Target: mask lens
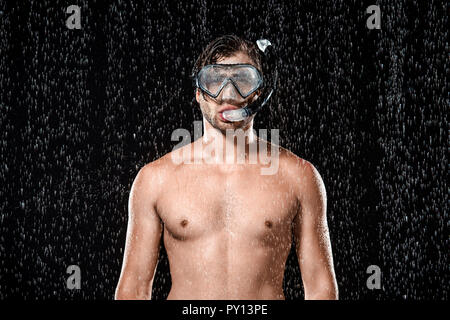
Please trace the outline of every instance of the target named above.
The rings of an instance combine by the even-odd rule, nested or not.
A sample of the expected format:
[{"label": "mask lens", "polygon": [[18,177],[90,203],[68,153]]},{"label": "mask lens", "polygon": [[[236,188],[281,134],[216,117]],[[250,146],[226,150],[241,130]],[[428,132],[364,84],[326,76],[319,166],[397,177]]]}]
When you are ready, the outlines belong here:
[{"label": "mask lens", "polygon": [[237,70],[232,77],[233,81],[238,88],[242,96],[246,97],[256,90],[259,86],[259,75],[257,72],[257,70],[249,67],[242,67]]},{"label": "mask lens", "polygon": [[199,74],[199,82],[200,88],[207,92],[209,95],[217,96],[222,88],[221,89],[222,84],[226,78],[226,74],[221,69],[214,66],[205,66]]},{"label": "mask lens", "polygon": [[245,98],[258,89],[262,83],[262,79],[257,69],[249,65],[207,65],[198,73],[198,84],[201,89],[213,97],[217,97],[225,85],[230,81],[234,84],[240,95]]}]

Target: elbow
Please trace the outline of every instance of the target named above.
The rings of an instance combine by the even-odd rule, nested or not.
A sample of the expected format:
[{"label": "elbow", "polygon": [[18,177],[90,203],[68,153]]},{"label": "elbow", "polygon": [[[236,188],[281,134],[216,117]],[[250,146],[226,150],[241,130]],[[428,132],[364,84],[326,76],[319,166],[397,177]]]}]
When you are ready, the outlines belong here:
[{"label": "elbow", "polygon": [[114,300],[129,300],[126,295],[125,295],[123,291],[119,290],[116,289],[114,297]]},{"label": "elbow", "polygon": [[306,293],[305,291],[305,300],[338,300],[338,291],[336,290],[331,290],[325,289],[327,290],[319,290],[314,292]]},{"label": "elbow", "polygon": [[118,287],[115,292],[114,299],[115,300],[133,300],[124,290]]},{"label": "elbow", "polygon": [[327,290],[323,294],[323,299],[321,300],[338,300],[339,298],[338,290],[337,287],[332,288]]},{"label": "elbow", "polygon": [[114,299],[117,300],[150,300],[151,298],[151,289],[145,288],[141,288],[133,287],[118,285],[115,292]]},{"label": "elbow", "polygon": [[312,288],[305,288],[305,300],[338,300],[339,298],[338,288],[336,283],[335,281],[331,282],[331,284],[328,280],[327,282],[318,283],[317,285]]},{"label": "elbow", "polygon": [[123,287],[118,286],[116,289],[114,297],[115,300],[132,300],[129,294],[126,293],[128,292],[124,290]]}]

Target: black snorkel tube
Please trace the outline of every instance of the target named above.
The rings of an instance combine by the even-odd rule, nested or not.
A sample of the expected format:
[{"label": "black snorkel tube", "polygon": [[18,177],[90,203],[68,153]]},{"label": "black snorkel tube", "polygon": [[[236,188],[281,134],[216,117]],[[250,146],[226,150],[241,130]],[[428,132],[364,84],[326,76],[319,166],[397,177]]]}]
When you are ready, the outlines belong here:
[{"label": "black snorkel tube", "polygon": [[276,89],[278,74],[277,65],[275,59],[276,59],[274,49],[269,40],[265,39],[261,39],[256,41],[258,47],[263,53],[262,58],[263,70],[265,71],[263,92],[262,96],[258,97],[257,100],[241,109],[231,110],[225,110],[222,114],[225,119],[229,121],[241,121],[259,111],[268,101]]}]

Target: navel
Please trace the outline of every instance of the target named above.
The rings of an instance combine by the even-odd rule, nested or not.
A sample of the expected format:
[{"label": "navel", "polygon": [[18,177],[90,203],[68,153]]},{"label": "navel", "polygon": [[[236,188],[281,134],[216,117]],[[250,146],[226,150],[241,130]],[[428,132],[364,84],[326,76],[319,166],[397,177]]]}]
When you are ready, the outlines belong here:
[{"label": "navel", "polygon": [[188,223],[189,222],[185,219],[183,220],[182,220],[180,224],[181,224],[182,227],[186,227]]},{"label": "navel", "polygon": [[271,228],[273,224],[272,223],[271,221],[267,220],[265,222],[266,227]]}]

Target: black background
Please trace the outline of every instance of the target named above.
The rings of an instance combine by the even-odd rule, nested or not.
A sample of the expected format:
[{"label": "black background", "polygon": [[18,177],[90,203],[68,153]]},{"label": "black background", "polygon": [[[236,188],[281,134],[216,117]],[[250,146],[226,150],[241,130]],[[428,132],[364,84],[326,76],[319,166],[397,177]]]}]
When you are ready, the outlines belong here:
[{"label": "black background", "polygon": [[[128,195],[132,182],[140,167],[171,151],[177,142],[170,141],[175,128],[187,128],[193,135],[193,121],[202,120],[189,75],[196,58],[209,41],[222,34],[233,33],[251,40],[267,38],[279,48],[280,87],[269,106],[255,117],[255,128],[279,128],[281,145],[314,164],[322,176],[327,190],[329,227],[340,299],[448,299],[448,206],[447,167],[448,55],[447,6],[438,1],[329,1],[263,2],[231,1],[227,2],[135,1],[116,0],[111,2],[41,1],[0,2],[0,186],[0,299],[113,299],[121,268],[126,231]],[[284,285],[286,299],[303,299],[303,291],[297,262],[292,251],[287,262]],[[154,299],[165,299],[171,286],[167,260],[163,247],[153,290]],[[68,30],[66,8],[72,4],[80,5],[82,30]],[[382,272],[381,290],[369,290],[366,285],[368,265],[378,265]],[[377,3],[381,9],[381,30],[368,30],[366,7]],[[72,264],[81,266],[81,290],[68,290],[66,268]]]}]

